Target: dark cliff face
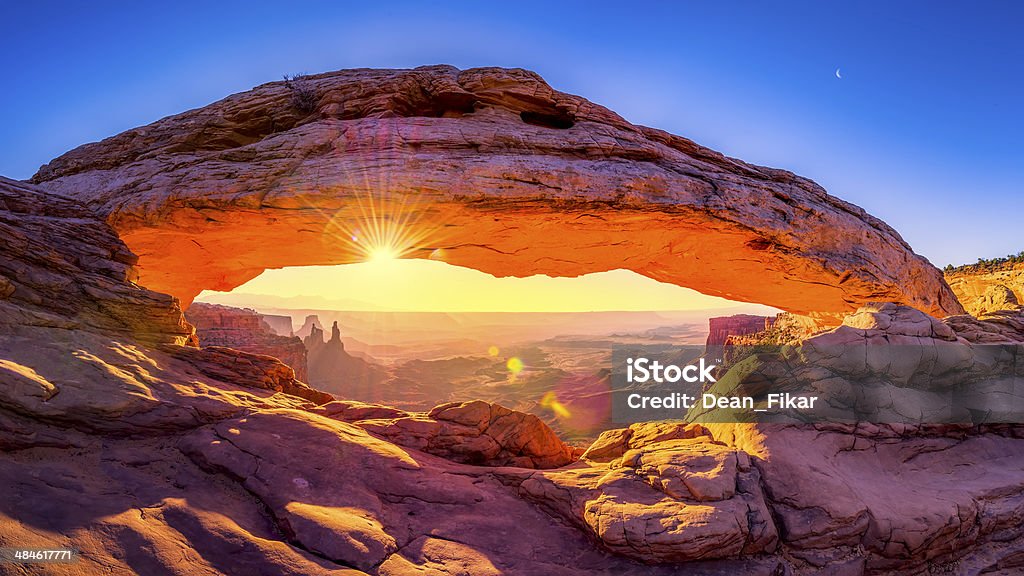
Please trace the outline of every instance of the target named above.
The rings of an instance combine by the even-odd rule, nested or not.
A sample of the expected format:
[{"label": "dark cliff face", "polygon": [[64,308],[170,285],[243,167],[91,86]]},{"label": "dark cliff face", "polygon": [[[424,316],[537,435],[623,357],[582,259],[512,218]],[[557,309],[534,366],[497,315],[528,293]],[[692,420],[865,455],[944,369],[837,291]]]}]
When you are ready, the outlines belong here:
[{"label": "dark cliff face", "polygon": [[200,346],[220,346],[277,358],[294,370],[296,379],[305,382],[309,379],[306,348],[298,337],[279,335],[253,310],[235,308],[226,306],[200,303],[194,303],[186,313],[187,320],[195,326]]},{"label": "dark cliff face", "polygon": [[173,298],[136,285],[138,259],[110,227],[79,203],[44,191],[34,186],[0,177],[0,316],[8,326],[31,326],[93,331],[128,337],[155,344],[184,344],[192,341],[192,328],[184,321],[179,303]]}]

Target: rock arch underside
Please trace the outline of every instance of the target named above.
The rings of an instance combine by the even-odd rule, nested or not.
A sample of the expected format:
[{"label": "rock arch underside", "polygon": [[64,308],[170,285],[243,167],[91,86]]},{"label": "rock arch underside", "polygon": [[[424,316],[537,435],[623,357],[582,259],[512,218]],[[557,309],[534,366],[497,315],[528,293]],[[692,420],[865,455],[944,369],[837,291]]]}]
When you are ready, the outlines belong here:
[{"label": "rock arch underside", "polygon": [[398,237],[405,257],[433,257],[500,276],[569,276],[620,268],[729,299],[770,305],[790,312],[842,315],[871,300],[904,303],[939,317],[964,312],[937,269],[913,251],[892,228],[858,207],[831,196],[814,182],[785,171],[747,164],[659,130],[633,125],[606,108],[553,89],[531,71],[490,68],[465,70],[436,66],[408,70],[348,70],[271,83],[72,151],[45,165],[31,181],[97,208],[139,258],[140,284],[179,297],[185,306],[203,289],[230,290],[270,268],[357,262],[365,259],[364,247],[351,240],[373,229]]}]

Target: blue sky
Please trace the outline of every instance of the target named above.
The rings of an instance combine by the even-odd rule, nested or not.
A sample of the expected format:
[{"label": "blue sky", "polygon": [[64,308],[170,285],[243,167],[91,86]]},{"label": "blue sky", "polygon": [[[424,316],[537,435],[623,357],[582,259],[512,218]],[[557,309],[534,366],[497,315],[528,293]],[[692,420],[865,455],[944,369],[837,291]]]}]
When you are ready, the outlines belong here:
[{"label": "blue sky", "polygon": [[525,67],[539,72],[554,86],[612,108],[631,121],[668,130],[747,161],[789,169],[818,181],[835,195],[855,203],[890,223],[921,253],[940,266],[1024,250],[1020,203],[1024,197],[1024,4],[1016,2],[680,2],[676,3],[526,2],[361,3],[323,2],[175,2],[173,7],[141,2],[39,2],[0,6],[0,67],[6,80],[0,92],[0,175],[27,179],[43,163],[69,149],[292,73],[312,73],[348,67],[410,67],[441,62],[463,67],[490,65]]}]

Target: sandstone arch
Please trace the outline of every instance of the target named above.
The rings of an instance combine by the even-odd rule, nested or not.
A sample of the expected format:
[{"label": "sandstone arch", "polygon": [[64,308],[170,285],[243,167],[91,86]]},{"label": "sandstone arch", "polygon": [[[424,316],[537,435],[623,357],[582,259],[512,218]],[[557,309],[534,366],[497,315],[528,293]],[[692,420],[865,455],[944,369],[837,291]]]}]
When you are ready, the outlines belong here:
[{"label": "sandstone arch", "polygon": [[564,276],[620,268],[729,299],[767,304],[796,313],[847,313],[863,302],[882,300],[908,304],[939,317],[963,311],[938,270],[912,251],[894,230],[856,206],[833,197],[814,182],[782,170],[749,165],[662,131],[633,125],[603,107],[552,89],[533,72],[491,68],[465,70],[436,66],[408,70],[346,70],[266,85],[72,151],[44,166],[32,180],[50,190],[80,199],[100,210],[139,258],[141,284],[176,295],[187,305],[202,289],[230,290],[270,267],[347,263],[365,258],[358,236],[395,230],[406,257],[435,257],[500,276],[542,274]]}]

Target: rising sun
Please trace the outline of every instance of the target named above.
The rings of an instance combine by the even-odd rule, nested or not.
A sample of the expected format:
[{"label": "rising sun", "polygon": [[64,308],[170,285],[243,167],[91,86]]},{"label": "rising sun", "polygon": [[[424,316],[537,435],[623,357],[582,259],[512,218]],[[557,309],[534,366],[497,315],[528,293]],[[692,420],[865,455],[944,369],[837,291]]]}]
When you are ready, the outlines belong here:
[{"label": "rising sun", "polygon": [[386,246],[380,246],[370,249],[368,255],[368,261],[373,262],[381,262],[394,260],[398,259],[400,255],[398,250],[393,247],[385,245]]}]

